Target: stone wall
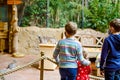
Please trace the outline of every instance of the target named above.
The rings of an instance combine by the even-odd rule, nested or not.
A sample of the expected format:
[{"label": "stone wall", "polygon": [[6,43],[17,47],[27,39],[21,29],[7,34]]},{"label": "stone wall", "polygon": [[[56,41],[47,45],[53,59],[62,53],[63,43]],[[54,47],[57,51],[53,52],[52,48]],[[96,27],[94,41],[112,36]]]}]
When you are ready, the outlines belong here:
[{"label": "stone wall", "polygon": [[61,40],[61,33],[65,30],[61,28],[62,29],[58,29],[46,28],[39,28],[34,26],[32,27],[21,27],[21,29],[19,33],[19,37],[18,41],[19,39],[18,44],[19,44],[18,47],[19,49],[17,50],[21,53],[28,54],[39,54],[40,52],[39,46],[40,42],[38,36],[45,37],[55,38],[55,39],[57,42],[60,38]]},{"label": "stone wall", "polygon": [[[19,49],[18,51],[25,54],[39,54],[40,52],[40,46],[39,48],[40,41],[38,37],[41,36],[39,37],[46,38],[53,38],[57,41],[56,42],[61,39],[61,35],[63,31],[64,33],[64,29],[62,28],[57,29],[51,28],[39,28],[35,26],[31,26],[33,27],[21,27],[21,29],[19,33],[19,40],[18,44],[19,43],[18,47]],[[98,31],[95,31],[91,29],[85,29],[83,30],[79,29],[77,33],[79,35],[87,34],[91,34],[95,36],[96,35],[106,36],[107,34],[102,33]],[[45,41],[44,39],[43,41]]]}]

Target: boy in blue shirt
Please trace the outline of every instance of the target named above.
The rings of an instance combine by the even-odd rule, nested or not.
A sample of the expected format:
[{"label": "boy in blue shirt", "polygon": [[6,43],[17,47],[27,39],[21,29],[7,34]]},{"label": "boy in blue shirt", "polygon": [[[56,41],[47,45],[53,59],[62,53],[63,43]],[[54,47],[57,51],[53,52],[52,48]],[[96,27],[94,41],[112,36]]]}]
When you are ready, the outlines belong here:
[{"label": "boy in blue shirt", "polygon": [[61,80],[76,80],[77,73],[77,69],[78,65],[77,67],[77,62],[75,61],[79,60],[83,65],[90,65],[90,61],[89,61],[85,59],[84,58],[82,52],[82,46],[79,41],[77,41],[74,37],[75,33],[76,35],[77,29],[77,24],[73,22],[68,22],[65,26],[65,34],[66,38],[58,41],[57,45],[54,52],[53,56],[56,61],[59,65],[59,70],[61,78]]},{"label": "boy in blue shirt", "polygon": [[111,21],[109,25],[110,25],[109,28],[109,30],[111,34],[106,38],[105,38],[102,49],[101,58],[100,65],[101,75],[104,75],[105,79],[106,80],[120,80],[120,19],[115,19]]}]

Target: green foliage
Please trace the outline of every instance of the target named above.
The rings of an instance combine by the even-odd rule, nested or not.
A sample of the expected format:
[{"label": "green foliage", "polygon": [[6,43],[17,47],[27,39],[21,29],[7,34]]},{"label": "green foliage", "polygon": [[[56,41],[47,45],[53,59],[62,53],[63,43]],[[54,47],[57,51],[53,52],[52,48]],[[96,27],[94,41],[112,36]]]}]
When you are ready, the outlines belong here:
[{"label": "green foliage", "polygon": [[119,0],[115,0],[113,3],[113,0],[90,0],[87,2],[85,2],[89,4],[88,5],[84,3],[84,6],[82,6],[82,0],[31,0],[29,5],[26,7],[25,12],[24,19],[23,17],[22,24],[23,26],[30,25],[34,24],[38,26],[46,27],[45,24],[46,26],[47,9],[46,11],[47,5],[47,1],[49,1],[50,5],[49,3],[48,14],[48,21],[49,27],[59,28],[60,27],[64,27],[65,24],[69,21],[73,21],[77,23],[79,28],[81,28],[83,25],[83,28],[91,28],[95,30],[98,30],[102,32],[105,32],[108,27],[109,21],[110,21],[115,18],[120,18],[120,4]]},{"label": "green foliage", "polygon": [[46,1],[44,0],[33,0],[33,2],[27,6],[25,10],[24,17],[22,20],[22,26],[35,25],[40,26],[38,25],[43,25],[42,21],[43,22],[45,22],[46,16]]},{"label": "green foliage", "polygon": [[115,4],[111,3],[110,0],[101,0],[103,1],[97,0],[91,0],[89,3],[89,11],[91,12],[90,16],[85,16],[85,20],[86,18],[85,23],[86,24],[85,27],[87,28],[91,27],[90,28],[104,32],[105,32],[108,27],[108,23],[113,19],[116,18],[120,18],[120,15],[118,14],[120,11],[119,12],[120,6],[120,4],[119,3]]}]

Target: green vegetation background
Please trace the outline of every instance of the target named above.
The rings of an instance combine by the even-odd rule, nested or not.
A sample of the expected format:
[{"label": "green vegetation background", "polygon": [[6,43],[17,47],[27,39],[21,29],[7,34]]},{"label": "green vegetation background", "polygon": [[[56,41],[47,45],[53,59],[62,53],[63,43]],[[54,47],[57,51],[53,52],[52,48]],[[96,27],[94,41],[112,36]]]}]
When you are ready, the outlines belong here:
[{"label": "green vegetation background", "polygon": [[27,4],[24,11],[24,15],[21,22],[21,26],[28,26],[34,25],[40,27],[44,27],[57,28],[64,27],[65,23],[69,21],[75,21],[78,25],[79,28],[91,28],[98,31],[105,32],[107,32],[106,31],[108,27],[109,21],[110,21],[115,18],[120,18],[120,0],[29,0],[29,4],[28,2]]}]

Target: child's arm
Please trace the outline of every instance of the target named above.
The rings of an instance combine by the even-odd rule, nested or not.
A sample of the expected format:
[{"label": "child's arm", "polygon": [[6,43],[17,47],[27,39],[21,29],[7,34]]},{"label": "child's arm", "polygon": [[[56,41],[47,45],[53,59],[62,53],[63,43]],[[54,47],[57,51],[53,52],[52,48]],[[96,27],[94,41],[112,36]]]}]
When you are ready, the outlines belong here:
[{"label": "child's arm", "polygon": [[57,63],[59,62],[58,55],[60,50],[59,47],[59,41],[54,51],[53,56],[53,57]]},{"label": "child's arm", "polygon": [[87,66],[91,64],[91,62],[90,61],[85,59],[83,55],[82,46],[79,42],[77,49],[77,55],[78,59],[81,63],[83,65]]}]

